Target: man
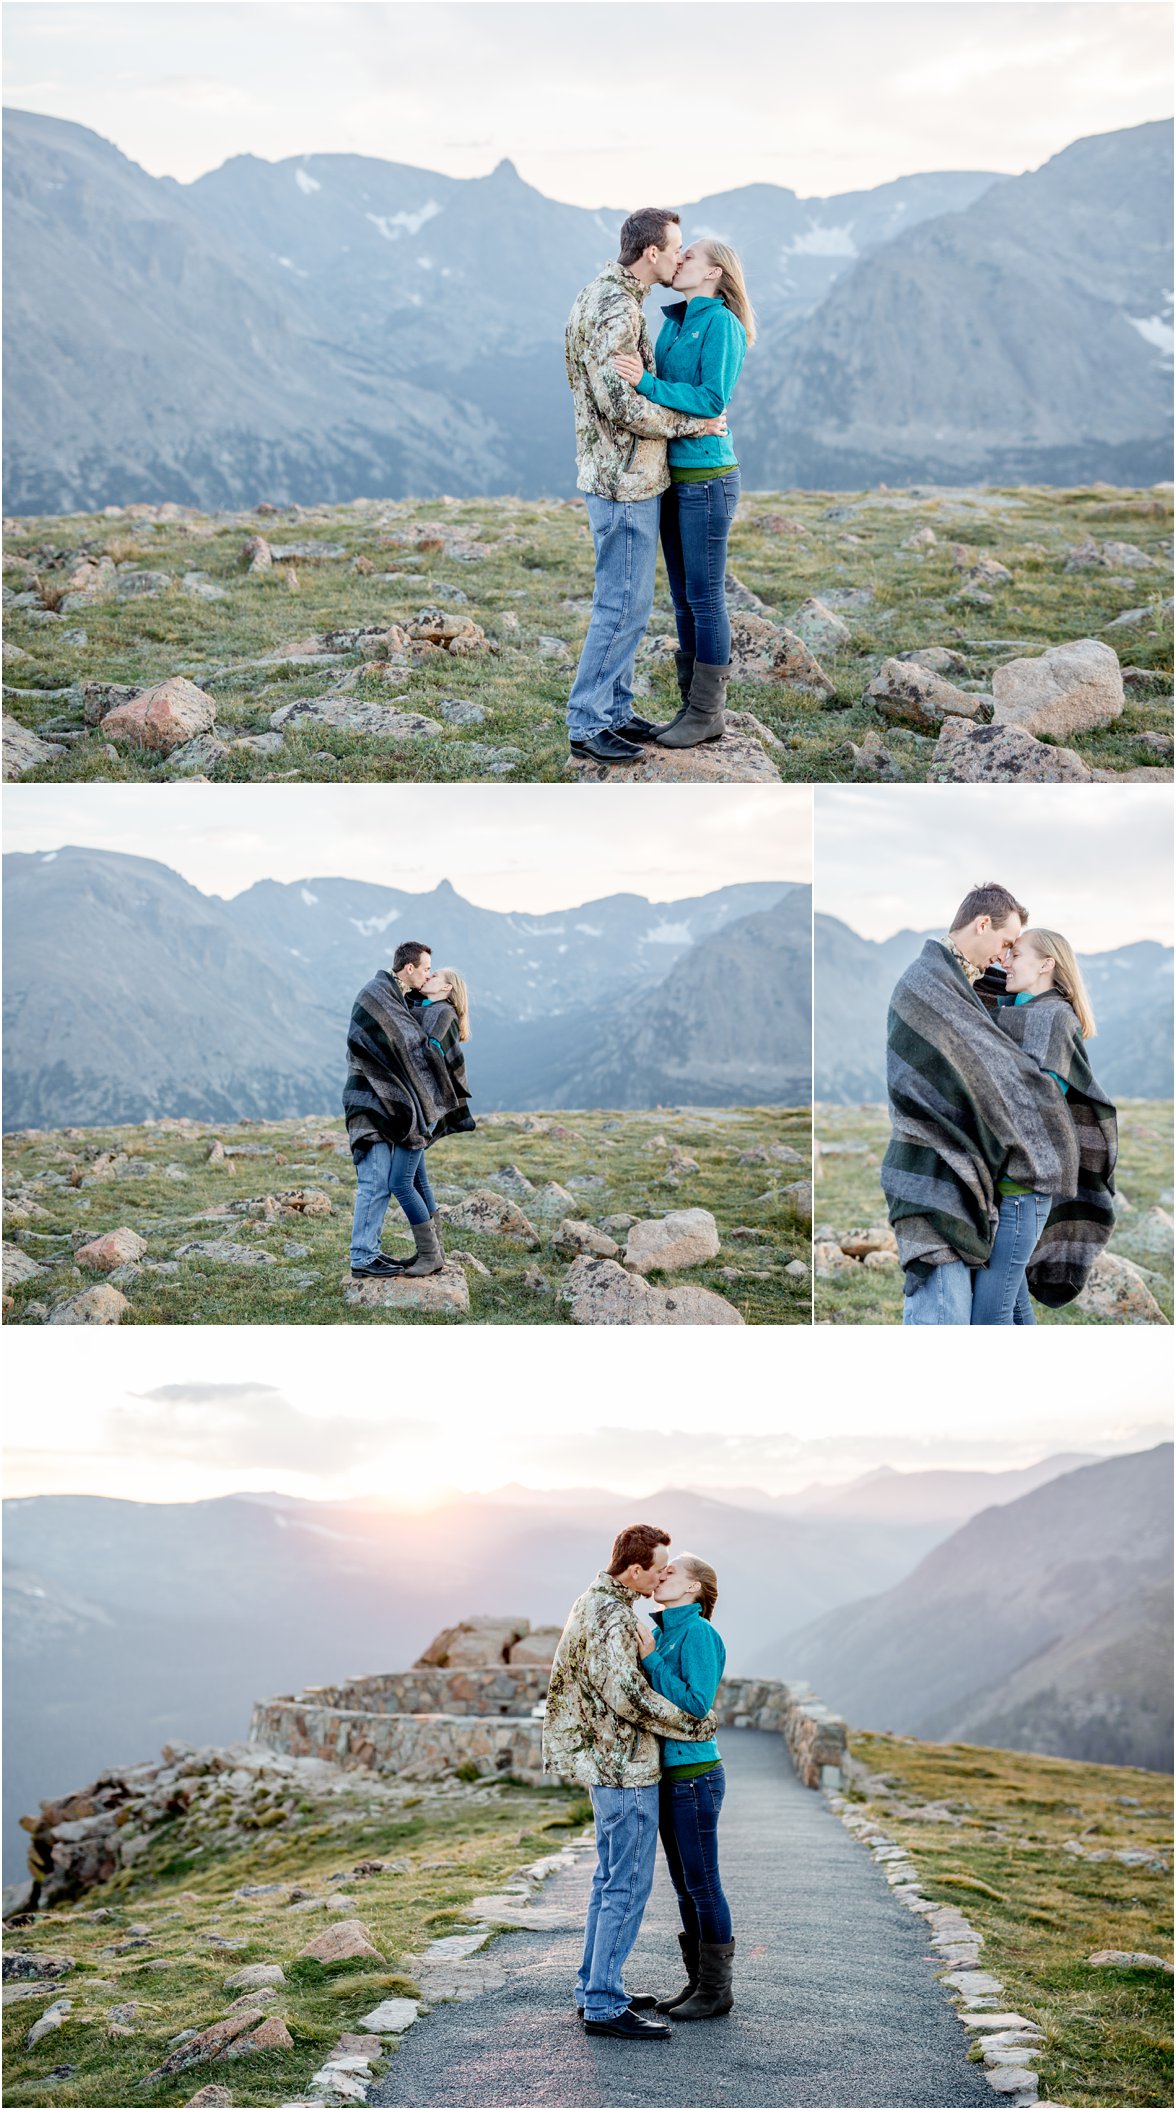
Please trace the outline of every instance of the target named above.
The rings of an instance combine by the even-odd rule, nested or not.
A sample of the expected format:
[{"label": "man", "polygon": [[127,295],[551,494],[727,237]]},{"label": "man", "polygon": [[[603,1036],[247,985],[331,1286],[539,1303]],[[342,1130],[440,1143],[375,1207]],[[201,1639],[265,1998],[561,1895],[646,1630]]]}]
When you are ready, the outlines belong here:
[{"label": "man", "polygon": [[[429,1037],[408,999],[423,988],[431,969],[431,947],[415,940],[397,946],[391,973],[381,970],[360,991],[352,1010],[347,1039],[348,1065],[343,1101],[357,1181],[350,1254],[353,1277],[425,1276],[439,1271],[444,1263],[436,1215],[423,1169],[424,1148],[452,1116],[460,1116],[463,1104],[442,1054]],[[412,1228],[415,1252],[405,1263],[380,1252],[383,1223],[394,1194]]]},{"label": "man", "polygon": [[578,489],[585,493],[595,549],[596,574],[590,624],[567,707],[571,753],[609,763],[631,763],[639,759],[640,743],[654,740],[663,728],[634,714],[632,688],[635,654],[652,610],[661,494],[670,482],[665,441],[680,435],[726,433],[726,416],[703,419],[672,412],[645,399],[619,377],[612,362],[618,353],[638,356],[647,372],[654,372],[653,350],[641,308],[652,285],[671,285],[682,245],[679,215],[666,209],[646,208],[628,216],[621,229],[619,257],[578,295],[566,328],[565,353],[575,412]]},{"label": "man", "polygon": [[633,1609],[637,1597],[650,1597],[666,1564],[670,1536],[658,1527],[638,1524],[619,1532],[607,1567],[572,1606],[552,1666],[544,1725],[544,1768],[588,1786],[594,1811],[598,1860],[588,1910],[583,1958],[574,1998],[588,2033],[643,2041],[667,2039],[670,2027],[654,2014],[655,1996],[628,1997],[623,1984],[624,1966],[636,1938],[653,1881],[659,1814],[660,1736],[705,1743],[716,1731],[715,1714],[697,1720],[654,1692],[641,1670],[640,1630]]},{"label": "man", "polygon": [[970,1325],[974,1270],[987,1265],[998,1218],[998,1182],[1007,1178],[1031,1191],[1068,1199],[1077,1191],[1078,1162],[1074,1130],[1055,1082],[1002,1031],[973,987],[989,967],[1000,965],[1028,921],[1028,912],[1007,888],[991,882],[967,894],[944,940],[929,940],[893,991],[888,1020],[887,1081],[893,1131],[880,1174],[905,1276],[904,1325]]}]

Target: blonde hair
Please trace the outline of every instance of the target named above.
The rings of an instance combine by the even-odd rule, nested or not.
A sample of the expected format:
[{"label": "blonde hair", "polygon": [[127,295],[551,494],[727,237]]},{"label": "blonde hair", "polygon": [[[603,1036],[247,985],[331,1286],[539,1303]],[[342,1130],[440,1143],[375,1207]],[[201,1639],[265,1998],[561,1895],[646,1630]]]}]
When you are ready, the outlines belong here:
[{"label": "blonde hair", "polygon": [[461,1042],[467,1042],[470,1036],[469,999],[466,981],[457,970],[445,966],[433,971],[445,978],[448,989],[448,998],[456,1014]]},{"label": "blonde hair", "polygon": [[1095,1037],[1097,1030],[1093,1011],[1074,951],[1068,941],[1058,933],[1041,928],[1024,930],[1023,940],[1031,944],[1039,956],[1050,958],[1054,961],[1054,986],[1070,1005],[1077,1018],[1082,1038],[1089,1039]]},{"label": "blonde hair", "polygon": [[717,1574],[713,1568],[699,1557],[688,1552],[676,1556],[676,1564],[685,1567],[700,1587],[699,1603],[702,1617],[709,1621],[717,1602],[718,1592]]},{"label": "blonde hair", "polygon": [[721,273],[716,293],[745,329],[748,347],[754,344],[757,334],[756,317],[748,294],[741,260],[737,252],[727,244],[717,239],[705,237],[700,242],[712,264],[719,266]]}]

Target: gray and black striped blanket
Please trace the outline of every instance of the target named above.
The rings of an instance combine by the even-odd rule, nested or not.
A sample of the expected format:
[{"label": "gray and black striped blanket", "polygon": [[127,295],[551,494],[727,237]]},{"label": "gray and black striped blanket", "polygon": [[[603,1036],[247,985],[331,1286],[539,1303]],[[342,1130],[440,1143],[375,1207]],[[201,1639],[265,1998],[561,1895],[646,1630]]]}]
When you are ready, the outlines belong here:
[{"label": "gray and black striped blanket", "polygon": [[1074,1199],[1078,1189],[1079,1154],[1076,1129],[1056,1084],[987,1010],[941,941],[929,940],[893,990],[888,1020],[887,1078],[893,1131],[880,1173],[909,1294],[934,1267],[958,1259],[975,1269],[989,1260],[999,1212],[998,1181],[1004,1177],[1061,1200]]},{"label": "gray and black striped blanket", "polygon": [[431,1041],[418,1014],[411,1011],[394,977],[382,969],[361,989],[353,1005],[347,1038],[348,1070],[343,1097],[349,1144],[356,1159],[377,1141],[421,1150],[449,1116],[462,1112],[466,1104],[438,1046]]},{"label": "gray and black striped blanket", "polygon": [[1061,1078],[1067,1086],[1064,1104],[1075,1131],[1079,1157],[1076,1194],[1055,1203],[1027,1270],[1027,1284],[1034,1298],[1054,1309],[1077,1297],[1110,1236],[1114,1223],[1114,1172],[1117,1156],[1117,1120],[1115,1107],[1094,1079],[1075,1013],[1060,993],[1050,990],[1024,1005],[1002,1005],[996,1015],[999,1026],[1040,1068]]}]

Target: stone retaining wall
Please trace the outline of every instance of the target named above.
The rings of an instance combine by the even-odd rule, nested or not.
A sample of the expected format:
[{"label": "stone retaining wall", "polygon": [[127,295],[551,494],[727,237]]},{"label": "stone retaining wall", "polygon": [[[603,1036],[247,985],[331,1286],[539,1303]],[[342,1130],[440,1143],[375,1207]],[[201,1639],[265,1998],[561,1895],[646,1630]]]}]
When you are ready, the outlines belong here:
[{"label": "stone retaining wall", "polygon": [[447,1669],[430,1667],[349,1679],[339,1684],[308,1687],[298,1697],[306,1704],[365,1713],[526,1716],[546,1698],[549,1675],[548,1667],[498,1664],[484,1668]]},{"label": "stone retaining wall", "polygon": [[[362,1767],[424,1779],[473,1763],[481,1774],[506,1773],[532,1784],[542,1780],[542,1724],[531,1712],[545,1697],[548,1673],[540,1668],[504,1666],[482,1671],[427,1670],[377,1675],[256,1704],[249,1739],[292,1756],[321,1758],[344,1767]],[[722,1681],[715,1706],[721,1724],[783,1735],[800,1781],[812,1788],[840,1786],[846,1753],[846,1724],[818,1701],[806,1685],[733,1677]]]},{"label": "stone retaining wall", "polygon": [[249,1741],[292,1756],[324,1759],[345,1769],[362,1767],[411,1779],[431,1779],[472,1763],[481,1775],[506,1774],[533,1785],[542,1784],[542,1721],[518,1716],[427,1713],[379,1713],[319,1706],[299,1700],[278,1700],[256,1703],[249,1731]]}]

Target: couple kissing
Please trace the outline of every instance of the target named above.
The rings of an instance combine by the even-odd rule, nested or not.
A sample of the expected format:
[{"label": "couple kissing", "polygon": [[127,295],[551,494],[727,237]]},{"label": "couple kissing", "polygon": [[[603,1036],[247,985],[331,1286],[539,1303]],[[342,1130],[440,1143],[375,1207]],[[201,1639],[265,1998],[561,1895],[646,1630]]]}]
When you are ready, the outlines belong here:
[{"label": "couple kissing", "polygon": [[892,1134],[880,1173],[905,1279],[904,1325],[1036,1325],[1032,1301],[1060,1309],[1080,1294],[1113,1229],[1117,1110],[1093,1075],[1086,1049],[1096,1024],[1074,949],[1062,933],[1029,925],[1028,911],[1005,886],[989,882],[966,895],[944,939],[930,939],[892,992],[887,1031],[887,1082]]},{"label": "couple kissing", "polygon": [[[465,980],[455,968],[433,968],[430,945],[408,940],[395,949],[391,971],[381,969],[365,984],[354,1001],[347,1036],[348,1067],[343,1096],[347,1133],[357,1179],[350,1252],[352,1277],[381,1279],[425,1276],[441,1272],[444,1262],[436,1204],[425,1167],[425,1151],[442,1136],[475,1130],[463,1049],[469,1037],[469,999]],[[413,1252],[396,1258],[381,1251],[383,1225],[394,1198],[413,1233]]]},{"label": "couple kissing", "polygon": [[[714,1706],[726,1653],[712,1620],[718,1592],[714,1569],[693,1553],[669,1559],[670,1536],[658,1527],[638,1523],[618,1533],[608,1565],[573,1605],[555,1653],[546,1704],[543,1743],[545,1769],[588,1788],[594,1815],[597,1856],[574,2003],[586,2033],[642,2041],[666,2041],[671,2024],[716,2018],[731,2010],[734,1949],[731,1916],[718,1871],[718,1824],[725,1791],[725,1774],[717,1743]],[[677,1994],[628,1994],[623,1970],[638,1935],[654,1877],[659,1836],[679,1906],[686,1984]],[[637,1620],[637,1600],[654,1600],[653,1634]]]},{"label": "couple kissing", "polygon": [[[724,701],[731,670],[731,633],[725,595],[726,549],[740,494],[740,471],[725,415],[756,329],[738,254],[709,235],[683,250],[678,213],[650,206],[628,216],[620,232],[619,255],[577,296],[565,333],[566,367],[574,402],[578,491],[584,492],[596,558],[591,619],[566,710],[572,756],[612,765],[638,762],[644,745],[685,749],[723,736]],[[652,612],[659,533],[677,627],[676,669],[681,708],[669,723],[657,724],[634,712],[634,659]],[[670,288],[681,297],[667,307],[654,354],[643,313],[643,304],[654,285]]]}]

